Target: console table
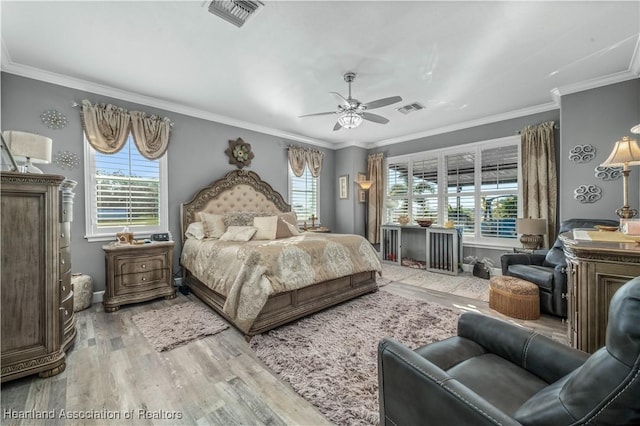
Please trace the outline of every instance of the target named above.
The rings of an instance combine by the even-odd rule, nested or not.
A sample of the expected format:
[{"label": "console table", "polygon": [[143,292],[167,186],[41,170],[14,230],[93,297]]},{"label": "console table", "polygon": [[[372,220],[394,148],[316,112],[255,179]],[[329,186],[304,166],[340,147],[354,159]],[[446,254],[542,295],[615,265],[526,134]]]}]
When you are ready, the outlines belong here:
[{"label": "console table", "polygon": [[568,287],[568,335],[571,346],[590,353],[605,345],[605,337],[610,301],[614,293],[629,280],[640,275],[640,245],[625,238],[623,234],[616,232],[608,232],[580,229],[576,229],[560,235],[567,261]]}]

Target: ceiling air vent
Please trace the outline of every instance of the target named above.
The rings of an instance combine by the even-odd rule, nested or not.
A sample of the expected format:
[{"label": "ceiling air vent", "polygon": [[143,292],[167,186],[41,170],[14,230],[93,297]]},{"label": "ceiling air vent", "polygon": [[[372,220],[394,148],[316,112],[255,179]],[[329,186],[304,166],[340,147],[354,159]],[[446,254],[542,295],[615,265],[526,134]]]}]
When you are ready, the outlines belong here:
[{"label": "ceiling air vent", "polygon": [[415,102],[396,109],[398,111],[404,114],[408,114],[412,112],[424,109],[424,106],[417,102]]},{"label": "ceiling air vent", "polygon": [[244,0],[214,0],[209,3],[208,10],[209,12],[233,24],[238,27],[242,27],[244,23],[262,7],[264,6],[264,3],[260,1]]}]

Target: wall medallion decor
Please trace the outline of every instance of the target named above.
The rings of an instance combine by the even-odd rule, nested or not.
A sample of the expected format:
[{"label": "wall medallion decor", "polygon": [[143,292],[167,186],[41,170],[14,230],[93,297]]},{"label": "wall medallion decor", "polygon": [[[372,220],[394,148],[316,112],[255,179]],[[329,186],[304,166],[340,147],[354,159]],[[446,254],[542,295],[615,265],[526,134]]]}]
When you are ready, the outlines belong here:
[{"label": "wall medallion decor", "polygon": [[574,198],[582,203],[594,203],[600,199],[602,195],[602,189],[596,185],[581,185],[574,190]]},{"label": "wall medallion decor", "polygon": [[577,145],[569,151],[569,158],[572,162],[577,163],[586,163],[590,161],[595,158],[596,150],[590,143],[585,145]]},{"label": "wall medallion decor", "polygon": [[80,161],[78,155],[72,152],[68,151],[58,151],[54,156],[54,164],[63,169],[73,170],[80,166]]},{"label": "wall medallion decor", "polygon": [[229,140],[229,147],[224,151],[229,157],[229,164],[234,164],[240,169],[250,165],[254,155],[251,150],[251,145],[244,142],[240,137],[236,140]]},{"label": "wall medallion decor", "polygon": [[595,169],[595,177],[601,179],[605,181],[610,181],[617,180],[622,177],[623,167],[615,167],[597,166]]},{"label": "wall medallion decor", "polygon": [[41,114],[41,120],[44,125],[49,128],[55,130],[64,128],[67,124],[67,120],[66,116],[62,113],[54,109],[50,109],[45,111]]}]

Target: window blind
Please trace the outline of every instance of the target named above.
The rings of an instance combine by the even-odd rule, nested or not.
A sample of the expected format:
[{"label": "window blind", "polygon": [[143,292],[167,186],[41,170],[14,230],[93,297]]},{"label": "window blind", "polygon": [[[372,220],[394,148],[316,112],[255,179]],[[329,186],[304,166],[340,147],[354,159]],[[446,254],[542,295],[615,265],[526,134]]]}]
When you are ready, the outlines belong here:
[{"label": "window blind", "polygon": [[293,210],[296,214],[299,222],[305,221],[309,222],[312,215],[319,219],[318,198],[318,178],[313,177],[306,166],[304,172],[300,177],[295,176],[290,169],[290,202]]}]

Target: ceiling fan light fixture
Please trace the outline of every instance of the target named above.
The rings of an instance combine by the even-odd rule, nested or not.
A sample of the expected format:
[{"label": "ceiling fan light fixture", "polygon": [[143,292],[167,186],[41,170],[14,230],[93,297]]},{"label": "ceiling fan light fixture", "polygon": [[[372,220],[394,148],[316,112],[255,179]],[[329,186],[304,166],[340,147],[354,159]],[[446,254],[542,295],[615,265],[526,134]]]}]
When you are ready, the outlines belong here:
[{"label": "ceiling fan light fixture", "polygon": [[363,120],[361,116],[355,112],[349,111],[339,116],[338,121],[343,128],[350,129],[357,127],[361,124]]}]

